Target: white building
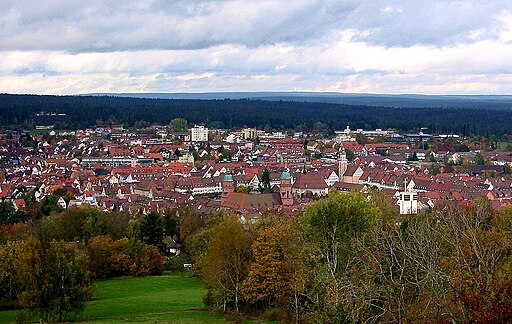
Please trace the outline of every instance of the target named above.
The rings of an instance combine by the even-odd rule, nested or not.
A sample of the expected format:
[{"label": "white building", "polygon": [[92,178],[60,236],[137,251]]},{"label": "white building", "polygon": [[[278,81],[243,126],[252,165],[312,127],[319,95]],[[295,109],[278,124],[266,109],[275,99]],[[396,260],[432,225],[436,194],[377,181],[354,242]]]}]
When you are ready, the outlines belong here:
[{"label": "white building", "polygon": [[190,129],[191,133],[191,141],[194,142],[204,142],[208,141],[208,129],[201,125],[195,125],[194,127]]},{"label": "white building", "polygon": [[398,201],[400,208],[400,213],[401,215],[412,214],[417,214],[418,212],[418,196],[417,192],[408,191],[404,191],[399,193],[399,201]]}]

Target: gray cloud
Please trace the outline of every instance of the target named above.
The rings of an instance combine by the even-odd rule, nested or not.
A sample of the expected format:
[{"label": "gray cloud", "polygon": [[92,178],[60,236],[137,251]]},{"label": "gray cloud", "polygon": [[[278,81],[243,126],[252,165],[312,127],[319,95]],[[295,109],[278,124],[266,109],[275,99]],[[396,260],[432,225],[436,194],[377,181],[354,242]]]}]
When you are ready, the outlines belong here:
[{"label": "gray cloud", "polygon": [[122,2],[101,0],[79,1],[56,0],[38,1],[21,0],[16,1],[0,0],[0,50],[55,50],[75,53],[89,52],[138,51],[153,49],[201,49],[224,44],[242,45],[252,48],[274,44],[292,44],[301,46],[335,40],[341,31],[354,30],[353,40],[392,47],[405,47],[417,44],[440,46],[448,44],[469,42],[481,39],[494,39],[498,37],[501,26],[497,18],[504,9],[511,9],[510,1],[499,0],[495,1],[436,1],[412,0],[408,1],[316,0],[272,1],[268,0],[192,1],[179,0],[175,1],[156,0],[151,2],[147,1],[127,0]]}]

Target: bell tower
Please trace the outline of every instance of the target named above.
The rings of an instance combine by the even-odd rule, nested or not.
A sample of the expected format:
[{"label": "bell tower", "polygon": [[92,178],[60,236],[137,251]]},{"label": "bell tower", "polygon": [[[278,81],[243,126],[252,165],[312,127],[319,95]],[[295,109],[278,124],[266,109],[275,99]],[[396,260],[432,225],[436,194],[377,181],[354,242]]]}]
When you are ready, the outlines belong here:
[{"label": "bell tower", "polygon": [[338,175],[341,181],[343,176],[345,173],[347,169],[348,160],[347,162],[347,160],[345,151],[344,150],[340,153],[338,163]]},{"label": "bell tower", "polygon": [[293,196],[292,191],[291,174],[286,170],[282,172],[280,179],[280,193],[281,201],[283,206],[289,206],[293,205]]},{"label": "bell tower", "polygon": [[222,184],[222,188],[223,190],[221,198],[221,204],[224,204],[227,199],[228,194],[234,192],[234,180],[233,176],[229,173],[226,173],[223,179]]}]

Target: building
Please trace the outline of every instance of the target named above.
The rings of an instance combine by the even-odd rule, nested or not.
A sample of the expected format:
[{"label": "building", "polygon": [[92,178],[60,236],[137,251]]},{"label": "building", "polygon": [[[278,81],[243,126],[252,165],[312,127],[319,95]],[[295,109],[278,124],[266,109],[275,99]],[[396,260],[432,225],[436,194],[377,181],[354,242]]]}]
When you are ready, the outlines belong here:
[{"label": "building", "polygon": [[195,125],[194,127],[190,129],[191,135],[191,141],[194,142],[204,142],[208,141],[208,134],[209,130],[203,126],[201,125]]},{"label": "building", "polygon": [[243,134],[245,139],[249,139],[253,140],[256,139],[257,135],[257,130],[254,128],[244,128],[242,131]]},{"label": "building", "polygon": [[404,191],[405,192],[400,192],[399,204],[400,208],[400,213],[401,215],[408,214],[417,214],[418,212],[418,194],[414,192]]},{"label": "building", "polygon": [[283,206],[289,206],[293,205],[292,183],[291,181],[292,181],[291,175],[288,171],[284,171],[281,175],[280,189],[280,193],[281,201]]},{"label": "building", "polygon": [[417,214],[418,212],[418,196],[417,192],[413,192],[412,190],[408,190],[407,181],[404,186],[405,190],[401,192],[399,192],[399,199],[398,203],[400,208],[400,213],[401,215],[412,214]]}]

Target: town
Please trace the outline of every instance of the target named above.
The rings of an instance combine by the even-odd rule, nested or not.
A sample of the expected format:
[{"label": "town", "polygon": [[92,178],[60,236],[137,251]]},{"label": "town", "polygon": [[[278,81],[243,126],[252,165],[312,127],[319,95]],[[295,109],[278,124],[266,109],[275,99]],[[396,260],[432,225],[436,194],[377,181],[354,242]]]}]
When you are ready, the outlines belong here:
[{"label": "town", "polygon": [[47,122],[32,131],[2,130],[0,158],[3,171],[0,198],[11,203],[16,210],[30,210],[30,206],[60,192],[55,203],[63,209],[86,204],[105,211],[124,211],[135,217],[154,211],[160,213],[186,206],[197,216],[206,217],[219,210],[237,214],[242,221],[252,221],[269,209],[283,210],[290,215],[297,215],[309,204],[327,195],[332,190],[366,193],[376,187],[393,201],[399,214],[418,214],[445,203],[468,205],[481,197],[489,198],[493,209],[499,210],[512,204],[511,148],[490,139],[450,134],[429,134],[426,128],[414,133],[401,133],[391,130],[353,130],[348,126],[343,130],[283,131],[248,128],[233,130],[207,128],[201,125],[190,125],[183,118],[175,118],[167,125],[152,125],[139,129],[125,129],[122,124],[104,123],[82,130],[54,130]]}]

